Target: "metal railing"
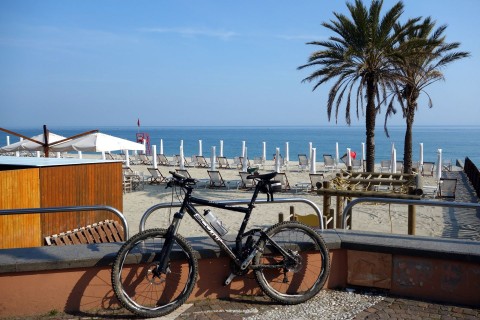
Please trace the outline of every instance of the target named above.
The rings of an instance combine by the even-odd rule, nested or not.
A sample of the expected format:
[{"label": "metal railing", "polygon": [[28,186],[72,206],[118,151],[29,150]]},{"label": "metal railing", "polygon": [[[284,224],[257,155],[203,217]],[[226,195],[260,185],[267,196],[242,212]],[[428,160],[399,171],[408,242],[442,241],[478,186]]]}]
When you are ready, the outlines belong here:
[{"label": "metal railing", "polygon": [[0,210],[0,215],[28,214],[36,214],[38,213],[43,214],[48,213],[69,212],[92,211],[108,211],[114,213],[121,221],[123,225],[124,229],[124,239],[128,241],[129,230],[127,221],[124,215],[120,211],[115,208],[108,206],[99,206],[74,206],[58,207],[36,208],[12,209],[4,210]]},{"label": "metal railing", "polygon": [[[324,229],[323,219],[323,215],[321,211],[315,203],[307,199],[301,198],[282,198],[278,199],[276,198],[273,202],[269,202],[264,199],[256,200],[255,204],[266,204],[289,203],[304,203],[310,205],[315,211],[319,219],[319,222],[321,229]],[[179,202],[167,203],[163,203],[157,204],[153,206],[146,210],[142,217],[140,221],[139,230],[141,232],[145,230],[145,225],[147,220],[152,213],[157,210],[165,208],[176,207],[180,207],[182,203]],[[228,205],[249,204],[251,200],[249,199],[245,199],[241,200],[236,200],[216,201],[216,203]],[[195,206],[202,206],[204,205],[199,205],[195,204]]]},{"label": "metal railing", "polygon": [[365,198],[358,198],[352,201],[344,208],[343,213],[342,224],[342,228],[345,229],[347,224],[347,220],[349,216],[348,212],[352,209],[352,207],[360,203],[367,202],[398,204],[410,205],[431,206],[435,206],[455,208],[465,208],[480,209],[480,203],[451,202],[446,202],[427,200],[396,199],[384,198],[367,197]]}]

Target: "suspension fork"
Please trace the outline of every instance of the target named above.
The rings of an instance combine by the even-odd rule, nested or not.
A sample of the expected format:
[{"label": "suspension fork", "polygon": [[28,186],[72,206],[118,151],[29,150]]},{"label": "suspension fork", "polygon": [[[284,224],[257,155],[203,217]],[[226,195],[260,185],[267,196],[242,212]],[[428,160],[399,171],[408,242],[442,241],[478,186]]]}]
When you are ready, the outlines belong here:
[{"label": "suspension fork", "polygon": [[180,222],[183,217],[183,212],[178,212],[174,214],[173,220],[167,231],[165,239],[165,243],[161,250],[159,259],[158,260],[158,264],[155,271],[155,275],[158,276],[163,273],[163,274],[167,274],[167,270],[170,260],[170,254],[172,250],[175,240],[174,240],[178,230]]}]

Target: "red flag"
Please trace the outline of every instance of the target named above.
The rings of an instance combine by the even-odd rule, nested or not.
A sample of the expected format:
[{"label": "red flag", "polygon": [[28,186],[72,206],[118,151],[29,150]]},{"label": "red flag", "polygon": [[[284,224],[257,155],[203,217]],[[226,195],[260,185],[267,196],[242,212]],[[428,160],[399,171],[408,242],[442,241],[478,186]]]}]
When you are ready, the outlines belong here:
[{"label": "red flag", "polygon": [[137,121],[137,126],[140,127],[140,122],[139,117]]}]

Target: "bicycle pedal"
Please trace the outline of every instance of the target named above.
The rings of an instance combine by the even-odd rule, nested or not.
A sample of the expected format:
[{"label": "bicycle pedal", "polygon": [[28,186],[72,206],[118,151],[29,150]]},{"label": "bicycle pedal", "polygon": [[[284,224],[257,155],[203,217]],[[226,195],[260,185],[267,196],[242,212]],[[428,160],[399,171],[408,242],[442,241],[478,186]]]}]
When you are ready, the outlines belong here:
[{"label": "bicycle pedal", "polygon": [[224,286],[228,286],[236,276],[234,273],[231,273],[225,281],[224,284]]}]

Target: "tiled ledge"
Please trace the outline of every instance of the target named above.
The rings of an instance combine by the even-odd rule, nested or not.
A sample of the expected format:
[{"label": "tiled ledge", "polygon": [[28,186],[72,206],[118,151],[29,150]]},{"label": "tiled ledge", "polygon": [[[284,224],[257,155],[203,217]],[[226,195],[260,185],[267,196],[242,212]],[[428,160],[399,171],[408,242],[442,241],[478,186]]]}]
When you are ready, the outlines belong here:
[{"label": "tiled ledge", "polygon": [[[396,235],[346,230],[326,230],[321,232],[330,250],[342,249],[404,255],[467,262],[480,263],[480,242],[474,241],[402,235]],[[111,265],[116,253],[120,249],[121,243],[106,243],[104,244],[42,247],[32,248],[8,249],[0,250],[0,273],[5,273],[76,268],[101,267]],[[202,258],[214,258],[222,255],[218,247],[211,239],[204,237],[187,238]]]}]

